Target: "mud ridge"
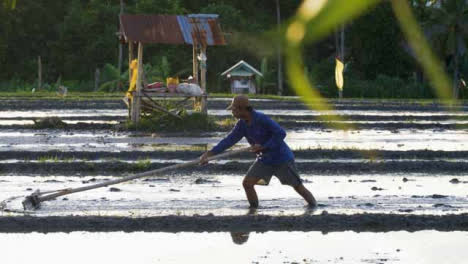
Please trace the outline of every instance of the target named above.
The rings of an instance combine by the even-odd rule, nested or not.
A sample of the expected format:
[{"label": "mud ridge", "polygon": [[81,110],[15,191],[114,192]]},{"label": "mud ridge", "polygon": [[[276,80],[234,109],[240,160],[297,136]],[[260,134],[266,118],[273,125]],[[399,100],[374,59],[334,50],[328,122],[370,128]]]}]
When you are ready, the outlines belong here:
[{"label": "mud ridge", "polygon": [[[338,175],[361,174],[405,173],[425,173],[432,174],[441,173],[454,175],[463,173],[468,171],[468,162],[426,161],[396,161],[374,162],[326,162],[296,162],[296,166],[300,172],[305,174]],[[44,162],[34,163],[28,162],[0,164],[0,175],[10,175],[15,174],[36,176],[45,175],[52,176],[57,175],[70,176],[89,175],[118,176],[157,169],[176,164],[174,163],[161,163],[157,162],[151,163],[129,163],[116,161],[118,162]],[[180,174],[187,175],[203,173],[234,175],[238,175],[247,171],[252,162],[240,162],[232,161],[225,164],[210,164],[203,166],[196,166],[184,169],[179,169],[171,174],[176,175]]]},{"label": "mud ridge", "polygon": [[[269,114],[270,117],[278,119],[284,119],[298,121],[312,121],[331,120],[338,117],[345,121],[400,121],[404,122],[419,121],[446,121],[450,120],[457,121],[468,121],[468,113],[465,115],[392,115],[332,115],[316,113],[316,115],[298,115],[290,114],[292,115],[280,114]],[[94,116],[65,116],[61,118],[64,120],[76,121],[83,120],[112,121],[117,121],[124,120],[128,117],[124,115],[102,116],[97,114]],[[0,117],[0,120],[30,120],[39,119],[43,117],[22,117],[18,116],[16,117]],[[232,115],[217,115],[212,117],[218,120],[221,120],[227,118],[232,118]]]},{"label": "mud ridge", "polygon": [[[64,121],[68,121],[66,120],[75,121],[83,120],[110,121],[117,121],[124,120],[128,117],[127,116],[117,115],[110,116],[97,114],[93,116],[69,116],[59,117]],[[31,117],[19,117],[21,116],[15,117],[1,117],[0,115],[0,120],[37,120],[43,118],[43,116]]]},{"label": "mud ridge", "polygon": [[[88,99],[78,100],[52,100],[48,99],[30,100],[1,100],[0,110],[9,110],[13,109],[18,110],[60,109],[125,109],[126,107],[121,98],[115,99],[92,100]],[[423,104],[393,101],[387,102],[355,101],[355,100],[339,102],[334,100],[329,100],[335,110],[386,110],[393,111],[397,110],[402,111],[443,111],[452,110],[440,104],[436,103],[423,105]],[[309,109],[300,100],[264,100],[262,101],[252,101],[254,108],[261,109]],[[211,109],[225,109],[228,104],[228,100],[208,100],[208,107]],[[467,105],[463,104],[455,108],[457,110],[468,110]]]},{"label": "mud ridge", "polygon": [[[66,151],[0,151],[0,160],[15,159],[21,161],[34,160],[38,160],[45,157],[54,158],[61,160],[78,159],[94,160],[103,159],[118,159],[129,160],[152,159],[173,159],[190,160],[198,158],[203,152],[195,150],[167,150],[162,151],[157,150],[153,151],[132,151],[110,152],[76,151],[64,152]],[[437,159],[468,159],[468,151],[451,151],[419,150],[396,151],[388,150],[366,150],[344,149],[340,150],[328,149],[310,149],[306,150],[298,150],[292,151],[297,159],[367,159],[371,158],[375,160],[382,159],[424,159],[428,160]],[[232,159],[242,158],[243,159],[254,159],[256,155],[249,153],[232,156]]]},{"label": "mud ridge", "polygon": [[[309,122],[293,121],[278,121],[279,124],[286,129],[291,130],[317,129],[329,131],[336,129],[355,131],[364,130],[391,130],[397,132],[403,129],[426,130],[442,131],[447,130],[468,130],[468,123],[458,124],[425,123],[406,123],[402,122],[392,123],[366,123],[350,122],[346,123],[340,122],[317,122],[313,121]],[[110,124],[77,122],[79,123],[72,124],[68,123],[63,131],[82,130],[101,130],[124,131],[128,130],[122,125]],[[37,128],[33,125],[25,124],[27,125],[0,125],[0,130],[29,130]],[[209,130],[209,132],[228,132],[232,127],[219,127]],[[187,131],[182,135],[190,136],[194,133]],[[41,131],[46,131],[49,129],[41,129]],[[122,124],[125,121],[121,121]]]},{"label": "mud ridge", "polygon": [[468,214],[450,215],[405,215],[383,214],[359,214],[351,215],[329,214],[323,213],[319,215],[295,216],[273,216],[261,215],[239,216],[216,216],[212,215],[198,216],[163,216],[142,218],[77,216],[55,217],[36,217],[30,216],[0,217],[0,233],[18,233],[39,232],[43,233],[80,231],[99,232],[119,231],[132,232],[140,231],[153,232],[212,232],[231,231],[254,232],[279,231],[321,231],[325,233],[329,232],[350,231],[362,232],[415,231],[425,230],[452,231],[468,231]]}]

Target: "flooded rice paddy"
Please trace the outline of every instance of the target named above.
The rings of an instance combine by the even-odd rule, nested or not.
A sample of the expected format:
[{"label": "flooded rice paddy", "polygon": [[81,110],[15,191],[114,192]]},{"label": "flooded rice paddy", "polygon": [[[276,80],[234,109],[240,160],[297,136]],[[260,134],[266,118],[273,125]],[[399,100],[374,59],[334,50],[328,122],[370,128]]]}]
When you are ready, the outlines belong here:
[{"label": "flooded rice paddy", "polygon": [[[74,194],[43,203],[38,211],[20,213],[22,197],[38,189],[43,191],[84,186],[195,159],[219,141],[229,131],[163,133],[133,132],[113,129],[118,124],[124,122],[128,113],[120,100],[61,101],[57,100],[4,100],[0,106],[0,201],[13,196],[20,196],[5,203],[8,210],[0,213],[0,245],[2,249],[2,263],[22,263],[35,260],[57,263],[64,256],[74,256],[69,262],[158,263],[216,262],[235,263],[465,263],[463,247],[468,241],[468,109],[463,104],[453,110],[435,103],[420,104],[411,102],[359,100],[332,101],[336,111],[322,112],[310,110],[293,98],[285,101],[267,100],[253,100],[254,107],[276,119],[287,131],[286,141],[295,153],[297,166],[306,185],[318,199],[319,207],[313,210],[307,208],[291,187],[283,186],[274,178],[269,186],[258,186],[260,209],[249,211],[241,181],[255,156],[251,154],[241,155],[202,166],[172,172],[149,179],[142,179],[110,187]],[[34,119],[57,116],[70,126],[65,129],[33,129]],[[209,114],[219,119],[230,116],[225,108],[230,99],[215,99],[209,103]],[[70,251],[78,246],[80,251],[103,258],[90,260],[86,255]],[[19,249],[33,249],[33,254],[20,254]],[[61,254],[44,255],[48,247]],[[115,252],[108,255],[93,253],[98,250]],[[328,121],[330,116],[339,117],[339,122]],[[247,146],[244,139],[236,147]]]}]

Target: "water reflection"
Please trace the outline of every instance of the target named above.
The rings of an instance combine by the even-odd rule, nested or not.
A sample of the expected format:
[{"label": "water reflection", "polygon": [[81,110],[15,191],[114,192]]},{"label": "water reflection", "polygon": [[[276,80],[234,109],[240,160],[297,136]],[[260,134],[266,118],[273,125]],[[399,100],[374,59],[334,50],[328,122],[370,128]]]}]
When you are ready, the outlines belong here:
[{"label": "water reflection", "polygon": [[234,231],[230,232],[232,239],[233,243],[239,245],[244,244],[249,238],[250,232],[232,232]]},{"label": "water reflection", "polygon": [[[231,238],[233,243],[237,245],[241,245],[246,243],[249,240],[250,236],[250,232],[248,231],[242,231],[236,230],[230,232]],[[307,216],[315,214],[317,212],[318,206],[310,207],[312,206],[305,206],[303,216]],[[244,215],[249,216],[253,216],[257,215],[259,209],[255,208],[249,208],[246,214]]]},{"label": "water reflection", "polygon": [[[126,264],[131,263],[151,264],[158,263],[278,263],[336,263],[340,264],[357,263],[418,263],[437,264],[442,263],[465,264],[468,257],[468,252],[465,248],[468,241],[468,232],[442,232],[429,230],[427,231],[408,232],[404,231],[376,233],[368,232],[332,232],[325,235],[320,232],[279,232],[269,231],[252,234],[249,240],[240,246],[233,244],[227,233],[221,232],[201,233],[183,232],[174,233],[168,232],[105,232],[99,233],[87,232],[53,233],[0,234],[1,263],[37,263],[62,264],[66,258],[68,264],[99,263]],[[240,241],[245,240],[245,236],[239,235]],[[28,249],[28,254],[24,254],[24,249]],[[420,243],[427,240],[431,243]],[[50,248],[54,249],[52,255]]]},{"label": "water reflection", "polygon": [[[246,231],[231,231],[230,233],[232,240],[234,244],[241,245],[247,242],[249,238],[250,234],[250,232]],[[257,215],[258,210],[256,209],[258,208],[248,208],[247,213],[244,215],[251,216]]]}]

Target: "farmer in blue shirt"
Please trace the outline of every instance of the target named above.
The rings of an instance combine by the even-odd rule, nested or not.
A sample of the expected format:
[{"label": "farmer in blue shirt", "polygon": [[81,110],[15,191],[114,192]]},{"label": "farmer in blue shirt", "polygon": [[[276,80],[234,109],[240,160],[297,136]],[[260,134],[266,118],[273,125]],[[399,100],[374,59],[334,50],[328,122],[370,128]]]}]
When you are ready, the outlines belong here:
[{"label": "farmer in blue shirt", "polygon": [[208,157],[218,154],[229,148],[245,137],[251,146],[251,152],[257,153],[257,160],[252,164],[243,180],[243,186],[251,208],[257,208],[259,204],[254,185],[268,185],[272,175],[277,176],[282,184],[292,186],[307,202],[309,206],[314,207],[318,204],[312,194],[308,191],[302,183],[294,163],[294,156],[287,144],[283,141],[287,133],[274,121],[264,114],[255,110],[251,107],[247,96],[243,95],[238,95],[233,100],[231,104],[228,108],[232,111],[233,116],[239,120],[229,134],[214,147],[209,151],[205,152],[200,158],[200,164],[206,164]]}]

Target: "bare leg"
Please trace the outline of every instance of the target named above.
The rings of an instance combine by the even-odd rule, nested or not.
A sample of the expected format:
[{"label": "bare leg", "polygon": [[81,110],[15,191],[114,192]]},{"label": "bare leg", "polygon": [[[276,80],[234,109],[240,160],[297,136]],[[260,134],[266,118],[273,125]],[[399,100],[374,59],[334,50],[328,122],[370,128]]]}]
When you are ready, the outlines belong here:
[{"label": "bare leg", "polygon": [[299,185],[294,187],[293,187],[297,193],[301,195],[307,202],[309,206],[313,207],[317,206],[317,203],[314,197],[308,189],[302,184]]},{"label": "bare leg", "polygon": [[245,177],[243,181],[243,186],[248,200],[250,205],[250,208],[258,208],[259,202],[258,203],[258,199],[254,186],[258,180],[254,178],[249,178]]}]

